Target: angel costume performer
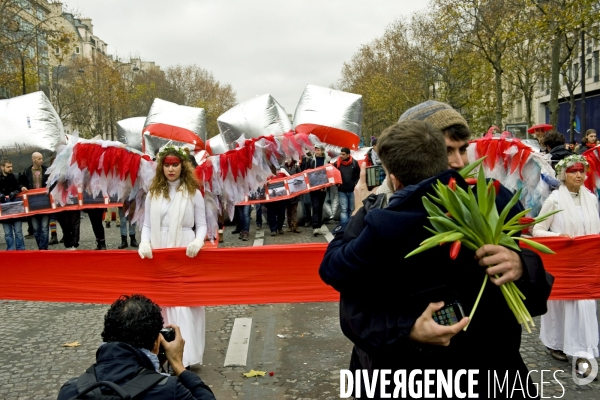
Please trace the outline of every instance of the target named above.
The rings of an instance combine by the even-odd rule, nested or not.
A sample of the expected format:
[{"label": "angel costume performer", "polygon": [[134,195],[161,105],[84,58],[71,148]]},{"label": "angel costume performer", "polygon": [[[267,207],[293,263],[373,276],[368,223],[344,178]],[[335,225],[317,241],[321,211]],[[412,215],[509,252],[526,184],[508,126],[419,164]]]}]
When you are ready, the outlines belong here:
[{"label": "angel costume performer", "polygon": [[[151,249],[187,247],[186,255],[194,258],[203,244],[207,231],[204,199],[198,189],[192,197],[182,181],[186,171],[185,166],[180,178],[171,182],[167,176],[168,198],[161,193],[153,195],[150,191],[146,197],[145,208],[145,215],[139,252],[140,256],[151,258]],[[183,363],[186,367],[194,364],[201,363],[205,344],[205,306],[196,307],[163,307],[163,317],[166,324],[175,324],[179,326],[183,337],[186,343],[183,356]],[[167,151],[159,161],[157,171],[157,175],[161,173],[163,168],[166,175],[168,166],[167,160],[173,157],[178,157],[185,160],[180,154],[168,155],[173,151]]]},{"label": "angel costume performer", "polygon": [[[535,225],[533,231],[533,236],[540,237],[567,235],[571,237],[596,234],[600,233],[600,221],[597,197],[582,185],[588,164],[582,156],[569,156],[558,163],[556,167],[557,175],[561,181],[559,189],[552,192],[544,203],[540,212],[541,215],[556,210],[562,211]],[[596,300],[548,300],[548,313],[541,316],[541,326],[540,337],[545,346],[556,351],[561,351],[570,356],[589,359],[599,356],[598,347],[599,337],[596,310]]]}]

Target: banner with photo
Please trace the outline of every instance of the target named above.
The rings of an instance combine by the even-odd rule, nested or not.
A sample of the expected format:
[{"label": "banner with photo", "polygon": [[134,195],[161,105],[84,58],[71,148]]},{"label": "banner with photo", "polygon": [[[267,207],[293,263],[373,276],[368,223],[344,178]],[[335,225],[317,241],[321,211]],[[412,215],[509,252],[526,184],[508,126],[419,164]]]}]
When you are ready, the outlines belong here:
[{"label": "banner with photo", "polygon": [[70,196],[65,206],[57,205],[52,195],[47,192],[47,189],[33,189],[19,194],[14,201],[0,204],[0,221],[31,216],[31,215],[48,214],[57,213],[63,211],[96,208],[122,207],[122,202],[118,202],[115,198],[110,198],[107,196],[99,195],[95,197],[86,192],[81,192],[74,196]]},{"label": "banner with photo", "polygon": [[298,174],[276,179],[269,180],[266,185],[258,190],[251,192],[244,202],[235,203],[238,205],[245,205],[279,201],[292,198],[312,191],[329,187],[329,186],[342,183],[340,171],[332,165],[326,165],[321,167],[304,171]]}]

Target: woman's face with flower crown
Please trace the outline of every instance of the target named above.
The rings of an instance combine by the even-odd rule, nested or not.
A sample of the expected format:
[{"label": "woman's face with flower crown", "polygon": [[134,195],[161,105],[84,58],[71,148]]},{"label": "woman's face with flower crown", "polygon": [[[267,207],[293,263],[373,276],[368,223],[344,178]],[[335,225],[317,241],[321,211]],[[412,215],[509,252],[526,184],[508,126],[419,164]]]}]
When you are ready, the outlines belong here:
[{"label": "woman's face with flower crown", "polygon": [[181,161],[178,157],[171,155],[167,155],[163,161],[163,171],[166,178],[169,182],[173,182],[179,179],[181,175],[182,168]]}]

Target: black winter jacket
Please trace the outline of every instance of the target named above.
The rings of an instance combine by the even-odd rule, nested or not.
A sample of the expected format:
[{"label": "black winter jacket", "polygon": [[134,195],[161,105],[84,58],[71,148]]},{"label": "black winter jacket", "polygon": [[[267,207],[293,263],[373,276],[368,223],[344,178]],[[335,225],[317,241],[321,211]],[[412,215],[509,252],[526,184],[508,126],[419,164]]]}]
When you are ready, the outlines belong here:
[{"label": "black winter jacket", "polygon": [[563,146],[565,145],[560,145],[551,149],[550,153],[551,159],[551,164],[553,168],[554,168],[559,161],[571,155],[573,155],[573,153],[568,150]]},{"label": "black winter jacket", "polygon": [[[359,214],[351,218],[346,228],[355,231],[344,236],[344,229],[335,229],[336,237],[329,245],[320,268],[320,274],[323,280],[340,292],[340,320],[342,331],[354,344],[350,369],[385,369],[410,371],[414,369],[479,369],[477,390],[482,398],[487,396],[488,371],[495,371],[502,380],[507,373],[509,382],[513,382],[518,373],[524,386],[531,385],[526,379],[528,370],[520,356],[521,327],[508,307],[499,287],[488,281],[473,319],[467,330],[458,333],[447,347],[422,345],[410,340],[410,330],[430,302],[459,300],[467,316],[473,307],[486,272],[474,259],[474,253],[463,247],[455,260],[449,259],[449,245],[436,247],[409,258],[403,258],[424,240],[433,235],[423,227],[429,225],[421,197],[432,192],[432,186],[438,179],[445,183],[453,176],[461,187],[466,188],[466,184],[457,172],[449,170],[417,185],[407,187],[395,193],[386,209],[374,209],[367,214],[363,224],[352,225]],[[524,303],[533,316],[545,313],[551,287],[539,256],[533,252],[523,251],[521,255],[524,266],[523,276],[516,284],[528,299]],[[501,210],[512,196],[505,188],[497,198],[497,205]],[[509,213],[509,219],[522,209],[519,204]],[[516,391],[513,398],[518,398],[520,392]]]},{"label": "black winter jacket", "polygon": [[[32,189],[34,185],[33,180],[32,165],[26,169],[19,176],[19,183],[24,186],[28,189]],[[46,166],[42,166],[42,188],[45,188],[46,186],[49,175],[46,174],[47,168]]]},{"label": "black winter jacket", "polygon": [[[140,366],[154,371],[154,366],[150,360],[142,351],[127,344],[118,342],[112,342],[103,344],[97,351],[95,368],[97,381],[110,381],[121,386],[133,378]],[[190,400],[198,399],[205,400],[214,400],[215,398],[209,387],[195,374],[189,371],[184,371],[178,377],[172,376],[165,381],[161,381],[142,396],[141,400],[181,399]],[[78,395],[75,377],[62,386],[58,396],[58,400],[65,400]]]},{"label": "black winter jacket", "polygon": [[5,196],[9,196],[11,201],[17,194],[21,192],[21,186],[17,180],[14,174],[10,173],[5,176],[0,172],[0,202],[5,202]]},{"label": "black winter jacket", "polygon": [[342,181],[341,185],[339,187],[339,191],[347,193],[353,192],[356,185],[359,179],[360,173],[360,167],[354,158],[350,164],[346,166],[341,163],[339,158],[338,161],[334,165],[340,170]]}]

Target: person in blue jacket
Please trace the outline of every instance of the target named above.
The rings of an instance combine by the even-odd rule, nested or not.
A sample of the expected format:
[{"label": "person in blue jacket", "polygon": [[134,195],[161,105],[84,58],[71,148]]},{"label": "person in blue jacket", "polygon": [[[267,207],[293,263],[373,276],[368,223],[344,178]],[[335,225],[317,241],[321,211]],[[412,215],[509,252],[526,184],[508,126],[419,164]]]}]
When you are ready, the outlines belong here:
[{"label": "person in blue jacket", "polygon": [[[171,325],[175,332],[174,341],[167,342],[160,332],[163,327],[163,320],[160,307],[143,295],[123,295],[113,303],[106,315],[102,335],[104,342],[97,351],[94,370],[97,381],[109,381],[121,386],[133,379],[141,367],[158,373],[159,367],[158,350],[162,347],[175,376],[165,374],[164,378],[136,399],[147,400],[172,399],[183,400],[214,400],[215,398],[209,387],[194,373],[184,368],[182,360],[185,341],[178,327]],[[73,378],[62,386],[57,400],[71,399],[78,395],[77,378]],[[103,394],[113,394],[110,389],[102,388]]]},{"label": "person in blue jacket", "polygon": [[[433,193],[433,186],[438,180],[447,184],[452,177],[464,189],[467,185],[458,172],[448,168],[447,148],[442,132],[427,122],[412,120],[397,123],[383,132],[378,141],[379,154],[394,192],[386,209],[366,208],[334,230],[335,237],[329,245],[320,267],[321,279],[340,292],[340,322],[343,333],[354,343],[350,365],[350,370],[367,370],[371,377],[376,370],[405,371],[432,369],[438,371],[478,370],[478,383],[474,391],[484,397],[496,377],[521,387],[522,391],[503,393],[514,398],[536,398],[537,394],[520,354],[521,327],[506,303],[498,285],[512,280],[526,296],[525,304],[532,315],[546,313],[546,303],[551,287],[539,257],[534,252],[521,252],[517,269],[500,246],[485,245],[476,252],[463,248],[454,260],[449,257],[449,246],[436,247],[406,259],[406,255],[432,234],[424,228],[430,226],[421,197]],[[484,291],[474,318],[467,331],[462,331],[469,321],[467,317],[450,326],[443,326],[434,321],[432,314],[451,302],[460,302],[467,316],[471,311],[486,273],[491,277]],[[501,209],[513,196],[504,188],[498,196],[496,206]],[[508,219],[523,209],[518,205],[511,210]],[[464,389],[466,382],[461,379],[460,386]]]}]

